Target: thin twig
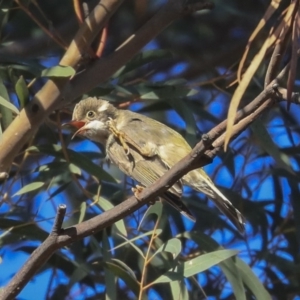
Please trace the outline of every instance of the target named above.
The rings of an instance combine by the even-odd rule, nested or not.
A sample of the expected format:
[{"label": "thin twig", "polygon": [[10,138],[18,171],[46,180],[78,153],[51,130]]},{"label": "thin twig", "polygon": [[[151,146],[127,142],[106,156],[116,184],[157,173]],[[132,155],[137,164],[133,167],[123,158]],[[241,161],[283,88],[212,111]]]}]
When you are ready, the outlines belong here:
[{"label": "thin twig", "polygon": [[108,24],[103,28],[102,32],[98,47],[96,51],[96,57],[100,58],[102,55],[107,41],[108,29]]}]

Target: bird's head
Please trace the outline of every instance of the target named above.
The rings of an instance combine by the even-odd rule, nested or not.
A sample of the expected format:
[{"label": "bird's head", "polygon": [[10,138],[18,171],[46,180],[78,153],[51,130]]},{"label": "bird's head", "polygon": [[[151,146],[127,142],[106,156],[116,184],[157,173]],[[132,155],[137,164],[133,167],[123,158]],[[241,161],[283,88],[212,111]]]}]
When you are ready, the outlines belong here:
[{"label": "bird's head", "polygon": [[80,135],[92,140],[100,143],[105,145],[105,144],[110,133],[107,122],[111,119],[115,120],[117,116],[118,109],[105,100],[94,98],[88,98],[79,102],[75,107],[73,112],[72,121],[66,124],[74,127],[78,130],[74,133],[73,138],[77,135]]}]

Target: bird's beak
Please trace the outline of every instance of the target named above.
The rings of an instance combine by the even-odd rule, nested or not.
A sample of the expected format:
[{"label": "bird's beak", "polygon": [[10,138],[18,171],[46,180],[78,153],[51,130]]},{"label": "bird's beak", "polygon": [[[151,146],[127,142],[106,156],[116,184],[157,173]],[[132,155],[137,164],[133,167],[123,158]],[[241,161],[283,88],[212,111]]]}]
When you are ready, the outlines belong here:
[{"label": "bird's beak", "polygon": [[71,126],[77,129],[77,130],[73,135],[71,139],[72,139],[77,135],[81,133],[86,130],[85,126],[87,125],[87,122],[83,121],[71,121],[67,123],[65,123],[61,126]]}]

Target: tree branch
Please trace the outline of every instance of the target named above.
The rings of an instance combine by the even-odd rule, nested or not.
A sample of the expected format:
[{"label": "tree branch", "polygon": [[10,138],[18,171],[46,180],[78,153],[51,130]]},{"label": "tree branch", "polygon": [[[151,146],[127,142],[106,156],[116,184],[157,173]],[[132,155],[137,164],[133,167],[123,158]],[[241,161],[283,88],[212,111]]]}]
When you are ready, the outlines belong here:
[{"label": "tree branch", "polygon": [[65,214],[66,210],[66,206],[62,204],[58,206],[56,218],[54,223],[52,231],[46,240],[31,254],[29,258],[23,266],[17,273],[9,283],[0,293],[0,297],[2,300],[9,299],[14,299],[22,290],[35,274],[48,260],[59,247],[57,249],[57,238],[61,232],[61,228],[62,224]]}]

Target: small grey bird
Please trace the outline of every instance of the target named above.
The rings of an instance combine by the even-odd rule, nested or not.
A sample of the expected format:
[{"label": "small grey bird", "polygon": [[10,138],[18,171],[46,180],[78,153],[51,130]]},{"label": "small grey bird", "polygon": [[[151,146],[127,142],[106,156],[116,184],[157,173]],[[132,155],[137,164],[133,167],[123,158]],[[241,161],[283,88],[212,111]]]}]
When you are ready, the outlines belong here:
[{"label": "small grey bird", "polygon": [[[170,168],[189,153],[191,149],[187,142],[179,133],[167,126],[153,119],[131,111],[118,109],[105,100],[94,98],[88,98],[79,102],[75,107],[73,113],[72,121],[67,123],[78,129],[74,135],[80,135],[96,142],[100,143],[105,147],[108,158],[119,167],[121,171],[138,182],[145,187],[149,186],[162,176]],[[181,200],[182,192],[182,185],[186,185],[191,187],[197,191],[202,192],[212,199],[221,212],[225,214],[238,229],[243,233],[245,220],[243,216],[221,192],[217,188],[203,169],[199,168],[188,173],[179,181],[172,186],[162,197],[170,204],[188,218],[195,220],[190,211]]]}]

